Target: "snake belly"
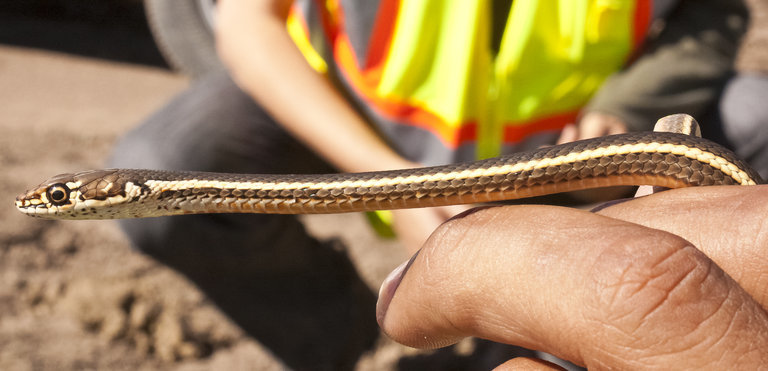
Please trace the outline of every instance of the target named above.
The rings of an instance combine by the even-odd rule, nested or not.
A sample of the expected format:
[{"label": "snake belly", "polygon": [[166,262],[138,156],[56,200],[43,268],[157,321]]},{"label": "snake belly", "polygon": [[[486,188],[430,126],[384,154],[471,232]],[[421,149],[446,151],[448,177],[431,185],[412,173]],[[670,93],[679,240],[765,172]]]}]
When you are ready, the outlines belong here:
[{"label": "snake belly", "polygon": [[619,185],[653,185],[673,188],[714,185],[750,185],[762,183],[759,175],[730,151],[708,140],[677,133],[646,132],[615,135],[585,140],[479,161],[440,166],[377,172],[328,174],[263,175],[151,170],[111,169],[59,175],[18,197],[16,203],[17,209],[31,216],[68,219],[109,219],[207,213],[270,213],[293,214],[330,213],[470,204],[522,198],[568,191]]}]

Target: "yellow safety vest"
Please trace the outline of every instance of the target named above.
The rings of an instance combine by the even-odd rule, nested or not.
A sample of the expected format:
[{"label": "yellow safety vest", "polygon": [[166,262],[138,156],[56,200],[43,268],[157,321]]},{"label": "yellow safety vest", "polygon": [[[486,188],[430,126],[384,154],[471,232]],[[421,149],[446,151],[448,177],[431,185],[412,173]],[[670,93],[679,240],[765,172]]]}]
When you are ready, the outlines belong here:
[{"label": "yellow safety vest", "polygon": [[297,44],[312,65],[321,72],[330,69],[337,71],[344,85],[398,150],[411,159],[431,164],[490,157],[524,148],[526,142],[542,133],[553,135],[575,119],[578,112],[608,76],[622,67],[645,36],[651,15],[651,0],[519,0],[512,3],[497,55],[491,51],[491,6],[489,1],[452,1],[436,0],[360,2],[355,8],[376,6],[374,13],[341,7],[340,0],[312,1],[307,8],[295,7],[287,25]]}]

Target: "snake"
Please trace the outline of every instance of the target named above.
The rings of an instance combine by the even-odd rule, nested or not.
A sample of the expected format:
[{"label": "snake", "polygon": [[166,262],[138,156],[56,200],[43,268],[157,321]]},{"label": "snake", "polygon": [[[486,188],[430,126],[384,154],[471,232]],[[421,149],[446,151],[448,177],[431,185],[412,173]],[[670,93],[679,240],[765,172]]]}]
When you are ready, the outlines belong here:
[{"label": "snake", "polygon": [[262,213],[295,214],[333,213],[485,203],[578,190],[621,185],[650,185],[671,188],[717,185],[755,185],[763,182],[759,175],[731,151],[715,143],[697,136],[698,124],[689,115],[677,114],[660,119],[655,127],[660,131],[626,133],[583,140],[477,161],[438,166],[373,172],[321,174],[243,174],[133,169],[104,169],[56,175],[17,197],[16,206],[19,211],[34,217],[65,219],[114,219],[209,213]]}]

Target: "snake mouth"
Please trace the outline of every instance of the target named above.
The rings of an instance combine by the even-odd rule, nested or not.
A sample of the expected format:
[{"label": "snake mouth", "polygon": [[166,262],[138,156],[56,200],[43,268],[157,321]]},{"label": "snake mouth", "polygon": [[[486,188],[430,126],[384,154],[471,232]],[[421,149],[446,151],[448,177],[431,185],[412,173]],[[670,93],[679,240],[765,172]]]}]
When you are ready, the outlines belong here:
[{"label": "snake mouth", "polygon": [[46,193],[47,187],[42,186],[18,195],[16,198],[15,203],[17,210],[29,216],[41,218],[46,218],[51,219],[56,218],[60,218],[61,211],[58,206],[53,205],[48,201]]},{"label": "snake mouth", "polygon": [[41,217],[48,214],[49,210],[47,206],[42,201],[39,197],[30,197],[29,193],[17,196],[15,203],[16,208],[21,212],[30,216],[37,217]]}]

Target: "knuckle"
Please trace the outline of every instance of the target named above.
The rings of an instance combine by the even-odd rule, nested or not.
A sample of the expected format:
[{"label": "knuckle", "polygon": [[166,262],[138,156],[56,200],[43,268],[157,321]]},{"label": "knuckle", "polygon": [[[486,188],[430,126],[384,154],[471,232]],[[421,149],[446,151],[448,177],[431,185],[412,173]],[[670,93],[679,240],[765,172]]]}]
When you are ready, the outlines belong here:
[{"label": "knuckle", "polygon": [[661,232],[634,247],[603,254],[597,262],[593,279],[596,299],[588,312],[595,316],[590,320],[600,322],[607,336],[623,340],[616,343],[644,352],[650,352],[661,344],[665,346],[665,352],[683,351],[696,345],[697,333],[729,319],[722,315],[733,315],[722,311],[732,296],[734,287],[721,269],[689,243],[678,237]]}]

